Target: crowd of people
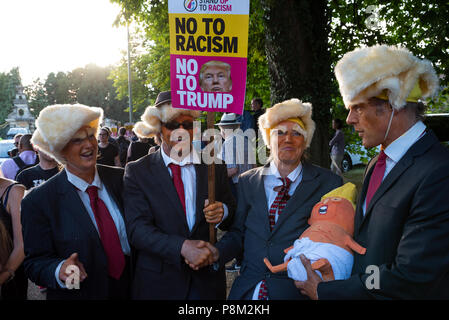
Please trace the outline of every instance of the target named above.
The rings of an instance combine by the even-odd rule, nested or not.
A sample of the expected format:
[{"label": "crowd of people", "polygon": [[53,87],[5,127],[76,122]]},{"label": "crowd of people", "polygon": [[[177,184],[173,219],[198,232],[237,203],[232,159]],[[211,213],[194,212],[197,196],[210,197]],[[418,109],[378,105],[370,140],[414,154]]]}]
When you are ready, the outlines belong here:
[{"label": "crowd of people", "polygon": [[[344,139],[341,132],[342,121],[334,121],[335,137],[330,141],[332,170],[313,165],[306,156],[316,130],[311,103],[292,98],[263,109],[262,99],[252,99],[253,114],[246,112],[241,115],[225,113],[217,124],[223,138],[218,156],[223,161],[214,165],[215,201],[209,203],[208,168],[193,145],[194,122],[200,115],[199,111],[172,107],[170,91],[160,93],[153,105],[148,107],[134,128],[135,140],[126,138],[126,128],[120,128],[118,139],[111,138],[111,129],[102,126],[103,109],[76,104],[48,106],[39,113],[34,134],[20,137],[17,155],[2,166],[3,176],[0,180],[0,282],[2,299],[26,299],[28,279],[45,289],[47,299],[184,300],[401,299],[449,299],[449,204],[444,200],[449,192],[449,153],[421,120],[425,107],[421,100],[432,95],[438,87],[438,79],[430,62],[415,57],[406,49],[388,46],[374,46],[350,51],[337,63],[335,71],[345,105],[349,112],[346,122],[358,132],[365,148],[381,145],[381,152],[368,164],[355,211],[354,240],[367,250],[365,254],[354,254],[352,273],[346,280],[325,281],[312,267],[313,262],[301,254],[300,258],[307,273],[306,281],[295,281],[285,272],[271,273],[264,262],[265,258],[275,265],[284,264],[285,252],[306,229],[312,208],[327,194],[343,184],[340,162]],[[243,133],[249,128],[258,130],[270,154],[267,163],[257,166],[249,137]],[[239,268],[239,275],[226,296],[226,265],[235,258]],[[368,285],[368,267],[378,267],[378,285]],[[218,242],[210,238],[210,227],[224,231]]]}]

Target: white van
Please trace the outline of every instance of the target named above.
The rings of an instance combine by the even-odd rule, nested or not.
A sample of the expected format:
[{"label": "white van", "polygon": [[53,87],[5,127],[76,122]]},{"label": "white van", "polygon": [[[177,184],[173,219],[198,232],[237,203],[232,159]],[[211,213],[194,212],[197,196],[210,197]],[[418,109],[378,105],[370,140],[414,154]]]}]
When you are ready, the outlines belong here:
[{"label": "white van", "polygon": [[16,134],[30,134],[30,130],[27,128],[20,127],[16,127],[14,128],[10,128],[7,133],[7,139],[13,139]]}]

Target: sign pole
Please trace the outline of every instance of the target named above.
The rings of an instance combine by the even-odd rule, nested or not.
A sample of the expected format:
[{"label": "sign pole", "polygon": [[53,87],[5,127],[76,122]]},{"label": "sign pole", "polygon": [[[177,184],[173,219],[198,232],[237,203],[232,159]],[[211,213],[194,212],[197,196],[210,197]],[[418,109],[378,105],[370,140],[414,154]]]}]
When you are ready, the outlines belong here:
[{"label": "sign pole", "polygon": [[[210,164],[208,164],[208,198],[209,204],[213,204],[215,201],[215,160]],[[216,242],[215,224],[210,222],[209,227],[209,241],[213,246]],[[215,120],[215,112],[207,112],[207,129],[213,129]],[[213,159],[215,155],[214,147],[212,148],[212,153],[211,155]],[[212,136],[210,142],[210,143],[214,144],[214,136]]]}]

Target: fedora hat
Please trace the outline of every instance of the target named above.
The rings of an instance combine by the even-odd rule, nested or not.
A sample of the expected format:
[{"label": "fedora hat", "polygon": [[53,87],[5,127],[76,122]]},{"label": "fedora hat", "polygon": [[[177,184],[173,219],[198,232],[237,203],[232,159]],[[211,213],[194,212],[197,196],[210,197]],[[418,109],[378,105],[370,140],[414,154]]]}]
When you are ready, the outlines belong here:
[{"label": "fedora hat", "polygon": [[172,108],[171,91],[164,91],[159,93],[154,105],[152,106],[148,106],[141,117],[141,121],[137,122],[134,127],[134,131],[137,136],[141,138],[149,138],[154,136],[161,132],[161,127],[162,123],[166,123],[173,119],[174,119],[181,115],[188,115],[193,117],[194,119],[199,117],[201,113],[200,111],[187,109],[177,108]]},{"label": "fedora hat", "polygon": [[234,125],[238,125],[242,123],[239,120],[238,122],[239,115],[238,115],[234,113],[224,113],[221,118],[220,122],[214,125],[219,126]]},{"label": "fedora hat", "polygon": [[158,107],[165,103],[171,102],[171,91],[162,91],[164,92],[160,92],[157,97],[155,102],[154,107]]}]

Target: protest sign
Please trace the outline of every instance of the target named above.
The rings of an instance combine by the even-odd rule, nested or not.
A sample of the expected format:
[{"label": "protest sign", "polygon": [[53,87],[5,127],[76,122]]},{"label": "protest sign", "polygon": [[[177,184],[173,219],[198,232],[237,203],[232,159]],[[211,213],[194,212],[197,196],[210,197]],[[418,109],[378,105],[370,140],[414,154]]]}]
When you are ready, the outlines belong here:
[{"label": "protest sign", "polygon": [[241,114],[243,113],[246,86],[246,76],[248,37],[249,9],[249,0],[169,0],[170,52],[170,72],[173,107],[213,112],[231,112]]}]

